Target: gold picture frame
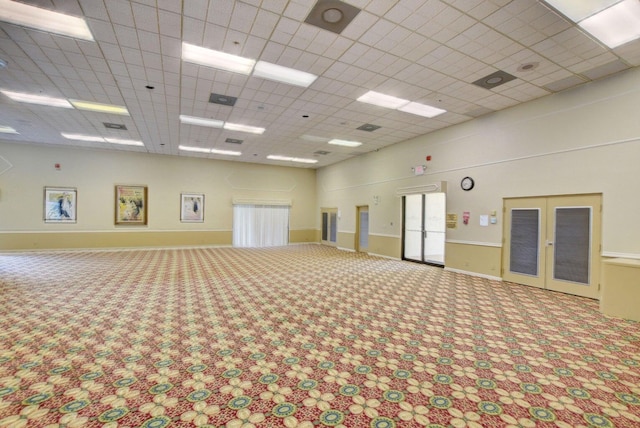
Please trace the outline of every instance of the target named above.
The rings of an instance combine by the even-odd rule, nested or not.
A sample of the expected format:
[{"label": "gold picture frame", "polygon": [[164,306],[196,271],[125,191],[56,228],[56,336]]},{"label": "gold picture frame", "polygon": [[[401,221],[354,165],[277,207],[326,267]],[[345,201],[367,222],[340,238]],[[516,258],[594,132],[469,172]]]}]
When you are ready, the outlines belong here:
[{"label": "gold picture frame", "polygon": [[147,186],[123,185],[116,185],[115,190],[115,225],[147,225],[148,219],[148,209],[147,200],[148,190]]}]

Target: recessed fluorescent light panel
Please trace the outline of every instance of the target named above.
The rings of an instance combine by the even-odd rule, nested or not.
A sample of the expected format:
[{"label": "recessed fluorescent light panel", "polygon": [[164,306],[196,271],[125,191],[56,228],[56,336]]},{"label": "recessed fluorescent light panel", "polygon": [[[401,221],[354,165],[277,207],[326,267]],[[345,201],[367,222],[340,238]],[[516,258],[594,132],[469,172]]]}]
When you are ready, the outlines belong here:
[{"label": "recessed fluorescent light panel", "polygon": [[15,134],[19,134],[15,129],[9,126],[6,126],[0,125],[0,133]]},{"label": "recessed fluorescent light panel", "polygon": [[253,76],[284,83],[304,87],[308,87],[319,77],[313,74],[278,65],[263,61],[258,61],[254,67]]},{"label": "recessed fluorescent light panel", "polygon": [[242,153],[238,151],[222,150],[216,149],[212,149],[209,151],[213,154],[225,155],[234,156],[240,156]]},{"label": "recessed fluorescent light panel", "polygon": [[105,142],[104,138],[100,136],[94,136],[81,134],[61,133],[61,137],[62,136],[67,139],[80,141],[95,142]]},{"label": "recessed fluorescent light panel", "polygon": [[75,17],[29,5],[20,2],[7,0],[0,0],[0,20],[14,24],[56,34],[91,41],[95,41],[89,29],[85,20],[79,17]]},{"label": "recessed fluorescent light panel", "polygon": [[640,38],[640,1],[636,0],[625,0],[621,2],[587,18],[578,23],[578,25],[597,38],[610,48],[614,48]]},{"label": "recessed fluorescent light panel", "polygon": [[210,153],[212,149],[206,148],[189,146],[179,145],[179,150],[193,152],[206,153]]},{"label": "recessed fluorescent light panel", "polygon": [[248,75],[251,73],[255,64],[255,60],[250,59],[206,48],[201,47],[183,42],[182,45],[182,59],[188,62],[223,70]]},{"label": "recessed fluorescent light panel", "polygon": [[441,109],[437,108],[427,105],[415,102],[411,102],[401,107],[397,110],[404,112],[429,118],[432,118],[446,112],[446,110]]},{"label": "recessed fluorescent light panel", "polygon": [[22,93],[0,89],[1,94],[2,93],[14,101],[55,107],[69,108],[73,108],[73,107],[68,100],[60,98],[55,98],[46,96],[36,95],[26,93]]},{"label": "recessed fluorescent light panel", "polygon": [[606,45],[612,49],[640,38],[640,0],[584,0],[580,1],[570,0],[546,0],[547,3]]},{"label": "recessed fluorescent light panel", "polygon": [[184,115],[180,115],[179,118],[181,123],[200,126],[216,128],[222,128],[224,124],[224,121],[196,117]]},{"label": "recessed fluorescent light panel", "polygon": [[126,107],[108,104],[104,104],[86,101],[76,100],[70,99],[69,101],[76,109],[90,111],[112,114],[124,115],[129,116],[129,113]]},{"label": "recessed fluorescent light panel", "polygon": [[132,140],[123,139],[109,138],[104,138],[107,143],[123,145],[140,146],[144,146],[144,144],[142,141]]},{"label": "recessed fluorescent light panel", "polygon": [[223,128],[227,130],[244,132],[258,134],[262,134],[265,132],[265,128],[251,126],[231,123],[229,123],[228,122],[224,124]]},{"label": "recessed fluorescent light panel", "polygon": [[299,163],[314,164],[318,162],[318,160],[313,159],[301,158],[285,156],[277,155],[268,155],[266,159],[282,161],[287,161]]},{"label": "recessed fluorescent light panel", "polygon": [[361,142],[351,141],[337,139],[333,139],[328,142],[329,144],[342,146],[349,147],[357,147],[363,144]]},{"label": "recessed fluorescent light panel", "polygon": [[392,109],[396,109],[410,102],[404,99],[399,98],[387,95],[373,91],[369,91],[357,99],[358,101],[383,107]]},{"label": "recessed fluorescent light panel", "polygon": [[578,22],[615,4],[621,0],[578,0],[580,1],[572,0],[546,0],[546,2],[570,19],[575,22]]},{"label": "recessed fluorescent light panel", "polygon": [[64,138],[73,140],[91,142],[104,142],[114,144],[124,145],[139,146],[144,146],[144,143],[142,141],[134,140],[122,139],[97,136],[87,135],[82,134],[60,133]]}]

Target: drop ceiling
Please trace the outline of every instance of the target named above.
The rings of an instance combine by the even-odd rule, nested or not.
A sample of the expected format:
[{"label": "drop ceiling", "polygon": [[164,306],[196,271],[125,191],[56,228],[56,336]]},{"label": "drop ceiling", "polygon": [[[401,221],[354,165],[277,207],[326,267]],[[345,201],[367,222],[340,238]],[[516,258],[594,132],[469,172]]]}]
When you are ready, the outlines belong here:
[{"label": "drop ceiling", "polygon": [[[640,65],[640,41],[635,41],[610,50],[543,2],[530,0],[345,0],[361,10],[340,34],[304,22],[316,3],[310,0],[146,0],[134,1],[112,0],[38,0],[25,3],[86,19],[95,41],[76,40],[0,22],[0,58],[8,64],[0,70],[0,89],[126,106],[131,116],[124,116],[19,103],[0,94],[0,125],[14,128],[18,134],[0,134],[0,141],[92,148],[318,168],[397,143]],[[309,87],[305,88],[192,64],[181,60],[182,42],[309,72],[319,76]],[[432,119],[355,101],[369,90],[433,106],[448,111]],[[266,128],[262,135],[179,123],[180,114]],[[64,139],[61,132],[142,141],[145,145],[140,147]],[[498,86],[481,87],[473,83],[500,71],[516,78]],[[180,151],[179,145],[242,152],[231,158],[223,155]],[[266,158],[270,155],[318,160],[316,164],[301,164]],[[237,98],[233,106],[210,102],[211,93]],[[330,139],[362,142],[357,148],[328,145]]]}]

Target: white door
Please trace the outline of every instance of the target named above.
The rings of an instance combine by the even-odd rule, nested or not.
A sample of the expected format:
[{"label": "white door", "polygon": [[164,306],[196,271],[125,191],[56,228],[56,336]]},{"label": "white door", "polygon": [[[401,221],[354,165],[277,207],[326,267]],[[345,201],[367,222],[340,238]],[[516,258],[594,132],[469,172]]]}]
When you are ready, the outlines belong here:
[{"label": "white door", "polygon": [[337,245],[337,209],[321,209],[321,220],[322,224],[321,235],[321,242],[324,244],[333,246]]},{"label": "white door", "polygon": [[406,195],[403,199],[403,259],[433,264],[444,265],[445,232],[446,228],[446,193],[429,193],[425,194]]}]

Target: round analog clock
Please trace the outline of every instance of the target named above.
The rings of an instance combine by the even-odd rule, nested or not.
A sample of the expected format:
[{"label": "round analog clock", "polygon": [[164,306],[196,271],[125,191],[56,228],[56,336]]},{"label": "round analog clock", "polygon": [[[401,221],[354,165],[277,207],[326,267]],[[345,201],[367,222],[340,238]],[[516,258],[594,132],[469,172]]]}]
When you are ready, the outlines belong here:
[{"label": "round analog clock", "polygon": [[466,176],[468,177],[464,177],[461,181],[461,188],[466,191],[473,189],[474,185],[474,180],[470,177]]}]

